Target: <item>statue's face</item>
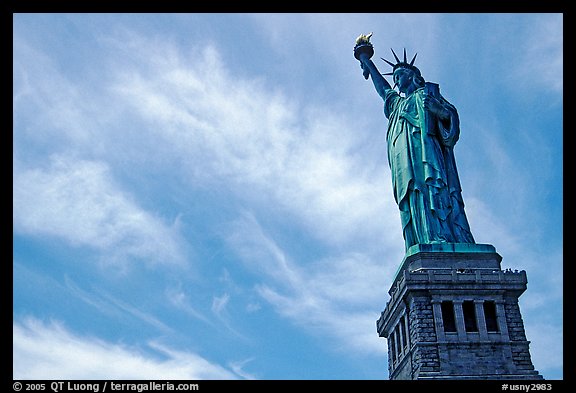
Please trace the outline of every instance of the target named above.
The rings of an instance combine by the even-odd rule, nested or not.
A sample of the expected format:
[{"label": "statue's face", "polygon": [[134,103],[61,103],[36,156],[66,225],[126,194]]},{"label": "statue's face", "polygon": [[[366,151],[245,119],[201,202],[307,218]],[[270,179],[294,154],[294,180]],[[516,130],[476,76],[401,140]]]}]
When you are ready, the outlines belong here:
[{"label": "statue's face", "polygon": [[393,77],[394,81],[397,85],[400,92],[405,93],[411,86],[413,82],[413,71],[409,70],[405,68],[399,68],[394,72]]}]

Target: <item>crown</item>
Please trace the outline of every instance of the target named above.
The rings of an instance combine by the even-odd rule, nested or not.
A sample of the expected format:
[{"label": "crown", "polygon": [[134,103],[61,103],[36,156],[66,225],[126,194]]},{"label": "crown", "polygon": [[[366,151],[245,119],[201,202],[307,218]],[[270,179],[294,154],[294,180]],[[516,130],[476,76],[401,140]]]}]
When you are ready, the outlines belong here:
[{"label": "crown", "polygon": [[394,68],[393,69],[392,72],[382,74],[385,75],[393,75],[396,70],[400,68],[405,68],[414,71],[417,75],[421,75],[420,71],[417,67],[413,65],[417,55],[417,52],[408,64],[406,53],[406,49],[404,47],[403,57],[403,61],[400,60],[392,48],[391,49],[392,53],[394,56],[397,63],[395,64],[383,58],[380,58]]}]

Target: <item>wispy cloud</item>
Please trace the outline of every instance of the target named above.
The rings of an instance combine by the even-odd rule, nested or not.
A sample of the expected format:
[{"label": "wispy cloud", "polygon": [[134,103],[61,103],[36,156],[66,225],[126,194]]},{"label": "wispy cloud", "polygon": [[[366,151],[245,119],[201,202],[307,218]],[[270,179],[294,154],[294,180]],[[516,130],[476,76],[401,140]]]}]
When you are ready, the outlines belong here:
[{"label": "wispy cloud", "polygon": [[218,317],[222,318],[224,313],[226,312],[226,308],[230,298],[230,296],[226,293],[220,297],[214,297],[213,300],[212,305],[212,309],[213,313],[217,315]]},{"label": "wispy cloud", "polygon": [[235,329],[233,325],[234,321],[232,320],[229,312],[227,308],[230,301],[230,295],[227,293],[225,293],[221,296],[213,296],[211,309],[213,314],[215,315],[219,322],[225,326],[227,330],[231,332],[236,336],[244,340],[249,340],[249,338],[245,336],[236,329]]},{"label": "wispy cloud", "polygon": [[259,273],[263,282],[255,287],[260,296],[272,305],[278,313],[300,327],[313,333],[331,337],[339,343],[339,347],[350,348],[370,354],[382,354],[385,350],[385,340],[379,340],[375,332],[375,322],[379,315],[380,300],[385,298],[385,292],[387,287],[386,278],[393,274],[394,265],[380,265],[364,255],[358,254],[318,261],[313,261],[306,267],[296,264],[269,235],[265,233],[253,214],[246,214],[231,226],[231,232],[228,238],[229,244],[238,254],[249,268]]},{"label": "wispy cloud", "polygon": [[466,211],[468,219],[470,223],[471,229],[477,243],[481,243],[492,244],[496,247],[498,252],[508,255],[514,255],[518,254],[521,248],[521,242],[518,234],[510,233],[510,227],[507,227],[503,217],[499,217],[487,203],[480,199],[473,197],[466,198]]},{"label": "wispy cloud", "polygon": [[[67,117],[66,128],[74,141],[67,154],[53,154],[53,148],[47,166],[34,165],[23,153],[23,144],[16,143],[19,160],[15,167],[15,229],[17,233],[56,236],[72,244],[91,247],[111,261],[184,262],[184,246],[177,229],[141,207],[129,186],[121,184],[115,173],[128,173],[131,181],[152,171],[170,176],[189,190],[215,181],[253,205],[284,211],[313,237],[329,244],[355,248],[358,242],[373,238],[397,240],[398,217],[394,209],[386,209],[386,201],[391,199],[389,178],[372,163],[363,166],[364,155],[354,133],[354,121],[312,103],[301,107],[280,92],[269,89],[261,80],[238,80],[225,67],[215,49],[208,47],[195,54],[194,61],[173,48],[168,41],[159,46],[133,37],[134,41],[122,42],[123,59],[131,59],[120,67],[105,67],[98,95],[91,101],[90,111],[81,105],[75,106],[74,101],[84,102],[81,90],[71,89],[56,102],[45,92],[50,90],[39,77],[22,84],[22,97],[45,98],[46,107],[39,107],[40,112],[72,107],[77,115]],[[342,331],[342,324],[355,325],[359,319],[373,331],[374,320],[368,313],[337,318],[340,308],[332,303],[335,299],[343,304],[359,302],[360,297],[343,299],[338,290],[366,291],[359,283],[366,275],[345,283],[344,276],[353,272],[352,261],[340,262],[340,273],[319,265],[313,273],[319,284],[318,290],[304,292],[301,298],[296,293],[308,286],[306,271],[301,271],[267,235],[262,233],[251,240],[244,236],[237,244],[253,241],[256,247],[263,245],[272,258],[265,270],[265,274],[275,280],[275,286],[259,288],[259,293],[285,316],[305,322],[305,314],[315,313],[313,328],[340,321],[335,331]],[[84,299],[97,307],[126,312],[149,324],[154,322],[124,301],[84,295]],[[106,113],[106,118],[90,127],[98,129],[98,145],[92,146],[72,130],[79,130],[93,111]],[[230,294],[220,292],[214,299],[212,313],[230,328],[232,322],[227,307],[232,298]],[[168,294],[169,301],[199,319],[207,320],[187,302],[182,292],[174,291]],[[120,131],[117,125],[133,121],[138,124],[137,136],[133,128]],[[51,68],[47,68],[63,86],[73,85]],[[130,164],[139,163],[138,172],[128,171],[123,160],[124,154]],[[357,261],[367,267],[371,264],[368,257],[359,255]],[[55,121],[48,116],[47,134]],[[388,220],[385,215],[389,210],[395,218]],[[252,310],[259,308],[252,301],[248,307]],[[287,302],[286,311],[281,310],[282,302]],[[91,159],[77,159],[84,153]]]},{"label": "wispy cloud", "polygon": [[165,324],[153,315],[142,310],[135,306],[128,303],[100,290],[95,293],[90,292],[81,288],[69,277],[65,277],[66,286],[72,294],[88,304],[93,306],[100,312],[110,315],[114,315],[118,318],[123,318],[128,315],[155,328],[164,333],[174,333],[173,329]]},{"label": "wispy cloud", "polygon": [[60,156],[56,156],[51,159],[49,167],[23,168],[19,164],[14,165],[13,213],[15,233],[53,236],[64,240],[75,246],[86,246],[99,252],[106,263],[122,265],[132,261],[144,260],[152,264],[183,264],[185,255],[177,230],[141,208],[134,201],[120,186],[114,183],[107,165],[101,162],[76,159]]},{"label": "wispy cloud", "polygon": [[[216,49],[207,44],[201,51],[194,47],[187,56],[169,41],[160,44],[124,31],[125,36],[100,40],[112,52],[123,56],[110,56],[102,66],[101,84],[96,88],[79,89],[45,59],[46,70],[42,72],[23,54],[20,67],[24,76],[18,84],[18,96],[29,100],[16,107],[19,114],[27,107],[35,107],[40,117],[49,113],[75,113],[66,117],[66,125],[59,126],[56,118],[46,117],[42,132],[46,141],[54,137],[71,152],[96,157],[90,162],[109,167],[110,174],[121,173],[133,183],[143,183],[141,176],[159,173],[177,181],[184,193],[204,184],[223,184],[239,197],[261,202],[264,194],[268,203],[293,214],[313,236],[332,245],[357,242],[360,237],[397,241],[398,217],[393,205],[388,173],[374,163],[382,163],[371,148],[358,139],[357,120],[324,108],[318,103],[310,102],[302,105],[286,97],[281,90],[266,85],[266,79],[238,79],[226,67]],[[15,154],[24,161],[24,144],[38,143],[37,135],[21,133],[15,145]],[[42,151],[58,152],[60,147],[44,143]],[[56,85],[61,86],[57,95],[48,94]],[[97,121],[86,123],[97,114]],[[136,173],[129,166],[138,166]],[[63,126],[67,132],[58,132]]]},{"label": "wispy cloud", "polygon": [[549,91],[558,95],[558,100],[562,100],[562,93],[564,84],[563,75],[563,27],[564,15],[560,13],[554,14],[541,14],[533,15],[532,18],[539,23],[530,23],[523,45],[520,49],[522,50],[523,57],[519,59],[514,59],[517,70],[517,77],[516,81],[522,84],[529,80],[528,87],[533,88],[535,83],[544,90]]},{"label": "wispy cloud", "polygon": [[[156,149],[170,149],[170,156],[183,165],[178,171],[186,175],[187,181],[201,182],[216,178],[227,182],[227,187],[238,195],[254,199],[266,195],[280,208],[288,210],[305,223],[313,235],[331,243],[354,241],[358,235],[379,234],[386,238],[388,231],[386,216],[376,220],[372,218],[387,212],[386,203],[391,197],[389,180],[385,171],[381,171],[371,162],[364,162],[363,148],[356,138],[354,121],[313,104],[303,107],[289,100],[279,91],[269,90],[261,80],[241,80],[234,78],[221,62],[220,57],[213,48],[205,48],[193,62],[169,52],[163,65],[153,74],[144,73],[145,67],[124,69],[114,89],[122,101],[134,115],[147,121],[144,137],[154,141]],[[159,56],[157,47],[151,48],[143,43],[139,51],[150,52],[150,56]]]},{"label": "wispy cloud", "polygon": [[46,323],[33,319],[14,322],[13,349],[13,379],[151,379],[170,380],[205,379],[238,379],[243,377],[194,353],[175,350],[156,342],[150,342],[144,347],[128,347],[89,337],[82,337],[71,332],[58,322]]},{"label": "wispy cloud", "polygon": [[183,289],[178,286],[171,286],[166,289],[165,294],[169,303],[178,309],[183,311],[187,314],[208,324],[214,326],[213,322],[201,312],[196,309],[192,304],[191,300],[189,296]]},{"label": "wispy cloud", "polygon": [[242,377],[247,380],[252,380],[259,379],[253,374],[245,371],[244,368],[247,364],[254,360],[254,358],[250,358],[239,361],[230,362],[229,365],[232,370],[238,375]]}]

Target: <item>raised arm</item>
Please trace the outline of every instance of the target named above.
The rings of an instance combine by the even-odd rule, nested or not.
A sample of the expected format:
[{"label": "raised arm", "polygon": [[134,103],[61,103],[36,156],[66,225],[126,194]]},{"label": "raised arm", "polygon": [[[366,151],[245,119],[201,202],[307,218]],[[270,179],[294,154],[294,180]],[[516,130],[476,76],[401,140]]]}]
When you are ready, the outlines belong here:
[{"label": "raised arm", "polygon": [[393,88],[390,85],[382,75],[379,71],[376,66],[370,58],[368,54],[362,52],[359,57],[360,57],[361,68],[365,71],[363,74],[366,80],[370,75],[376,90],[380,96],[384,99],[386,90]]}]

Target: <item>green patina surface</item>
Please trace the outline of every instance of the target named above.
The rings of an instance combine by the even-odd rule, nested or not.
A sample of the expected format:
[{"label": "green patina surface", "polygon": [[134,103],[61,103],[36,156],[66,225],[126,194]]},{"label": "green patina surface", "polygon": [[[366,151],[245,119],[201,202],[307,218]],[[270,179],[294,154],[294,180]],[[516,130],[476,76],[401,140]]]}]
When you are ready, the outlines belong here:
[{"label": "green patina surface", "polygon": [[453,253],[495,253],[496,251],[494,246],[489,244],[463,243],[439,243],[437,244],[417,244],[410,247],[407,251],[404,259],[420,252],[430,252]]},{"label": "green patina surface", "polygon": [[[372,45],[369,41],[370,35],[360,35],[354,49],[354,55],[360,62],[364,77],[372,80],[377,92],[384,101],[384,113],[388,120],[388,124],[386,136],[388,161],[391,170],[394,198],[399,208],[406,251],[415,245],[445,243],[475,243],[464,210],[464,204],[453,149],[460,136],[459,117],[456,108],[441,95],[437,84],[425,81],[418,68],[414,64],[416,54],[408,63],[405,50],[403,61],[393,52],[396,63],[383,59],[394,68],[391,73],[381,74],[371,59],[374,52]],[[394,87],[387,82],[383,75],[393,75]]]},{"label": "green patina surface", "polygon": [[412,246],[407,250],[402,262],[397,269],[395,273],[393,283],[397,279],[399,274],[405,267],[405,261],[409,258],[420,253],[432,253],[455,254],[496,254],[496,250],[494,246],[490,244],[464,243],[438,243],[436,244],[417,244]]}]

